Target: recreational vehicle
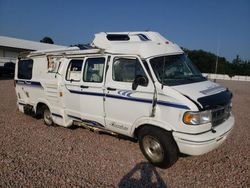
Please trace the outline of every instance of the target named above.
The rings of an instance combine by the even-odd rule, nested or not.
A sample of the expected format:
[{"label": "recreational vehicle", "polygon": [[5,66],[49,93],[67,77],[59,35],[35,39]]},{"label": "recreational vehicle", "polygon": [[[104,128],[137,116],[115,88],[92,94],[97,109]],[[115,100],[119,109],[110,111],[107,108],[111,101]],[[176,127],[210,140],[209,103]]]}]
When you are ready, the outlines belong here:
[{"label": "recreational vehicle", "polygon": [[15,69],[15,85],[18,109],[23,113],[43,118],[46,125],[57,125],[68,127],[74,125],[83,126],[93,130],[131,137],[138,141],[143,155],[153,164],[162,168],[167,168],[177,160],[180,153],[191,155],[201,155],[214,149],[224,142],[234,126],[234,117],[232,113],[232,93],[226,88],[205,78],[178,45],[168,40],[156,32],[131,32],[107,33],[103,32],[97,34],[88,48],[83,49],[72,47],[55,50],[34,51],[20,57]]}]

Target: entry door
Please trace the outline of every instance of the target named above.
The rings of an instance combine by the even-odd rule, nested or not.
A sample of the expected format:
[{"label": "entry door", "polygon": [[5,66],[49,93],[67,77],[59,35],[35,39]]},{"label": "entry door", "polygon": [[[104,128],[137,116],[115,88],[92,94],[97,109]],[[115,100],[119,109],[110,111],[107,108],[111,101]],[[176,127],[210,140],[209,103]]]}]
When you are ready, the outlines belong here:
[{"label": "entry door", "polygon": [[[107,77],[105,88],[106,88],[105,107],[105,120],[107,128],[111,130],[125,134],[129,134],[131,130],[132,125],[139,119],[143,117],[149,117],[152,112],[152,104],[154,88],[152,82],[149,78],[144,66],[139,57],[135,56],[116,56],[112,58],[108,68]],[[137,76],[145,76],[149,83],[145,86],[138,86],[136,90],[132,90],[132,84]]]},{"label": "entry door", "polygon": [[66,111],[69,117],[80,117],[81,115],[80,111],[81,111],[80,101],[81,85],[82,71],[83,63],[83,59],[71,59],[73,60],[69,60],[65,78],[65,84],[64,99],[64,103]]},{"label": "entry door", "polygon": [[106,58],[105,56],[101,56],[96,57],[89,57],[85,59],[81,85],[80,84],[81,92],[80,98],[81,110],[81,115],[82,121],[93,126],[99,127],[103,127],[105,126],[104,117],[104,81]]}]

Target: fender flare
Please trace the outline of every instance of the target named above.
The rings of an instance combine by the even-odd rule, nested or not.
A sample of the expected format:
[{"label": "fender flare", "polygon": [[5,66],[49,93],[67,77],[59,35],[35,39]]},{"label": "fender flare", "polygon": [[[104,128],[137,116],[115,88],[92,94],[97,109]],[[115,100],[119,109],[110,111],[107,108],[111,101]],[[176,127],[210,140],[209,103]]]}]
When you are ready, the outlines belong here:
[{"label": "fender flare", "polygon": [[142,117],[138,119],[137,119],[131,128],[130,133],[130,134],[133,138],[135,135],[135,131],[139,128],[145,125],[149,125],[161,128],[167,131],[172,131],[174,130],[174,126],[166,122],[161,121],[154,119],[156,118],[150,117]]},{"label": "fender flare", "polygon": [[39,97],[34,106],[35,114],[37,111],[37,107],[39,103],[43,103],[44,104],[51,110],[51,106],[49,105],[48,101],[40,98]]}]

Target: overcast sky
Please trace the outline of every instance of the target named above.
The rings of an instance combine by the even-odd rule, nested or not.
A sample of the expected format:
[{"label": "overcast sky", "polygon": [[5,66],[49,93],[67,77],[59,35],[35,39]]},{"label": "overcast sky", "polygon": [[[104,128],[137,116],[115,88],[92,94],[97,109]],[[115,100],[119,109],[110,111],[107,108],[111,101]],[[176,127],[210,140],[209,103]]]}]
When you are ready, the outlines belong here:
[{"label": "overcast sky", "polygon": [[51,37],[56,44],[66,45],[92,42],[95,33],[103,31],[128,31],[151,30],[160,32],[163,36],[185,48],[194,49],[203,49],[217,54],[217,48],[220,56],[224,56],[231,61],[238,53],[242,59],[250,60],[250,0],[177,0],[173,1],[161,0],[121,0],[107,0],[103,1],[99,0],[73,0],[69,1],[63,0],[43,0],[39,1],[33,0],[0,0],[0,35],[13,37],[30,40],[39,41],[45,36]]}]

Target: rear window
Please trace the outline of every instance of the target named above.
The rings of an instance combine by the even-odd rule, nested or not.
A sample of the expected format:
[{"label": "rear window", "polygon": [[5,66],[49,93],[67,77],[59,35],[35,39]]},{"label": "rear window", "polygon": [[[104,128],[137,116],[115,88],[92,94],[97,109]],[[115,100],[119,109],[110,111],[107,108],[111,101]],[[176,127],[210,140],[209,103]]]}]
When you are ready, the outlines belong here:
[{"label": "rear window", "polygon": [[33,61],[32,59],[27,59],[29,60],[20,60],[18,63],[18,78],[21,79],[25,79],[30,80],[32,77]]}]

